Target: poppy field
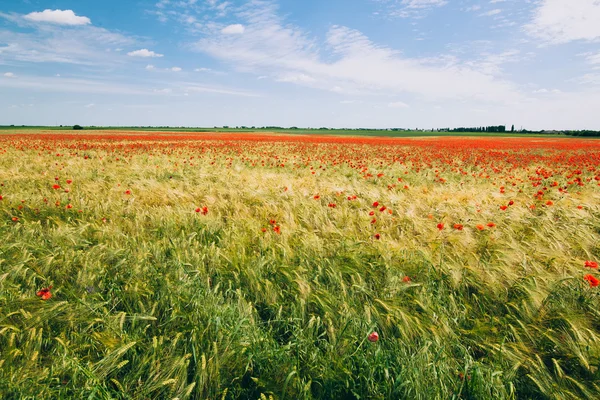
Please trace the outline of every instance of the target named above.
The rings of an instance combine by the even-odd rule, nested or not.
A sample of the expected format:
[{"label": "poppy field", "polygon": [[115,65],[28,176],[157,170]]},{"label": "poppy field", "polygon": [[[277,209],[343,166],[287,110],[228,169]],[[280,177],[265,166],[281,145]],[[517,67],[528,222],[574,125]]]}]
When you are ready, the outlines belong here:
[{"label": "poppy field", "polygon": [[380,138],[227,133],[98,132],[78,134],[48,132],[0,134],[0,398],[13,399],[598,399],[600,392],[600,141],[569,138],[482,138],[462,137]]}]

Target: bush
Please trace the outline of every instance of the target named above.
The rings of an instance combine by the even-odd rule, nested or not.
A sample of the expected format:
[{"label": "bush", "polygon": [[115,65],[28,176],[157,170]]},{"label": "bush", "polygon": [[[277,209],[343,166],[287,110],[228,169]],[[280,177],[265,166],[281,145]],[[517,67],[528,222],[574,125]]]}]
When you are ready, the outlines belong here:
[{"label": "bush", "polygon": [[74,125],[73,128],[73,130],[83,130],[84,128],[82,126],[78,125]]}]

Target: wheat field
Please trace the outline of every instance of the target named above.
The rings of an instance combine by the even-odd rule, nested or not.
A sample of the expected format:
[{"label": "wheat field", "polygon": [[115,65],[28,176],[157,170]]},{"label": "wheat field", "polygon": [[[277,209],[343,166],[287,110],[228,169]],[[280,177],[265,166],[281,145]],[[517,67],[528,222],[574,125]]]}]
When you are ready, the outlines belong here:
[{"label": "wheat field", "polygon": [[8,399],[596,399],[600,397],[600,320],[597,263],[600,259],[600,142],[574,139],[451,138],[367,138],[234,134],[118,133],[70,134],[38,133],[0,135],[0,397]]}]

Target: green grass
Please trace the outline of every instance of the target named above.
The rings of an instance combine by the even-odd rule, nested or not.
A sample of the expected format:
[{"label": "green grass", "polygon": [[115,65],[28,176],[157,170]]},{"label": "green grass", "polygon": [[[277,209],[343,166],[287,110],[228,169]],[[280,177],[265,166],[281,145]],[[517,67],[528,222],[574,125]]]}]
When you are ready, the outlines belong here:
[{"label": "green grass", "polygon": [[213,132],[236,133],[273,133],[299,135],[322,135],[345,136],[386,137],[430,137],[447,136],[480,137],[570,137],[563,135],[544,134],[499,133],[473,132],[446,132],[409,130],[403,131],[392,131],[373,129],[351,130],[353,129],[329,129],[325,130],[315,129],[282,129],[222,128],[184,128],[168,127],[164,128],[148,127],[87,127],[83,130],[75,131],[72,127],[40,126],[0,126],[0,135],[13,132],[24,133],[37,133],[41,131],[50,131],[54,133],[84,134],[88,132],[103,131],[109,132],[113,131],[128,132],[183,132],[190,133],[194,132],[201,133]]},{"label": "green grass", "polygon": [[[531,151],[518,153],[524,165],[508,172],[512,164],[496,161],[484,166],[464,163],[457,152],[454,160],[468,175],[455,171],[427,149],[385,147],[369,152],[370,147],[285,144],[158,144],[139,149],[109,145],[76,150],[51,143],[0,143],[5,151],[0,161],[0,288],[0,393],[4,399],[205,399],[574,399],[599,397],[600,317],[598,292],[583,281],[583,260],[600,258],[599,194],[595,186],[573,187],[569,196],[549,192],[556,206],[531,209],[533,188],[527,178],[541,166],[527,164]],[[363,162],[386,176],[368,179],[339,160]],[[578,166],[557,166],[548,159],[543,167],[557,170],[552,182]],[[45,302],[36,296],[37,290],[52,285],[53,297]],[[390,161],[390,157],[410,157],[416,166]],[[511,198],[517,204],[504,213],[497,208]],[[478,231],[474,225],[494,221],[498,227]],[[393,210],[392,214],[372,208],[375,200]],[[517,187],[508,186],[508,175],[524,180]],[[433,178],[438,168],[448,180],[444,185]],[[381,334],[377,344],[366,340],[372,330]],[[52,189],[55,175],[67,192]],[[456,221],[466,225],[462,232],[450,228]],[[474,178],[485,169],[494,179]],[[281,228],[280,236],[273,231],[270,218]],[[370,210],[376,210],[377,224],[371,224]],[[497,192],[501,183],[508,187],[505,196]],[[447,225],[442,233],[435,227],[439,221]],[[193,211],[207,205],[208,215]],[[582,178],[595,176],[587,169]]]}]

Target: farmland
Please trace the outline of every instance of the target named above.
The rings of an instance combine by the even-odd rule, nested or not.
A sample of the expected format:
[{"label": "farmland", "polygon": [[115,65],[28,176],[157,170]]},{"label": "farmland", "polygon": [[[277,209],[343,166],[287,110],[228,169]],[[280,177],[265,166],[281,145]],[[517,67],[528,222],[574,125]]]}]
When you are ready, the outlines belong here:
[{"label": "farmland", "polygon": [[6,130],[0,136],[0,391],[4,398],[333,399],[497,399],[530,398],[553,399],[598,398],[600,394],[600,272],[600,141],[570,138],[425,137],[415,138],[318,136],[228,132],[24,132]]}]

